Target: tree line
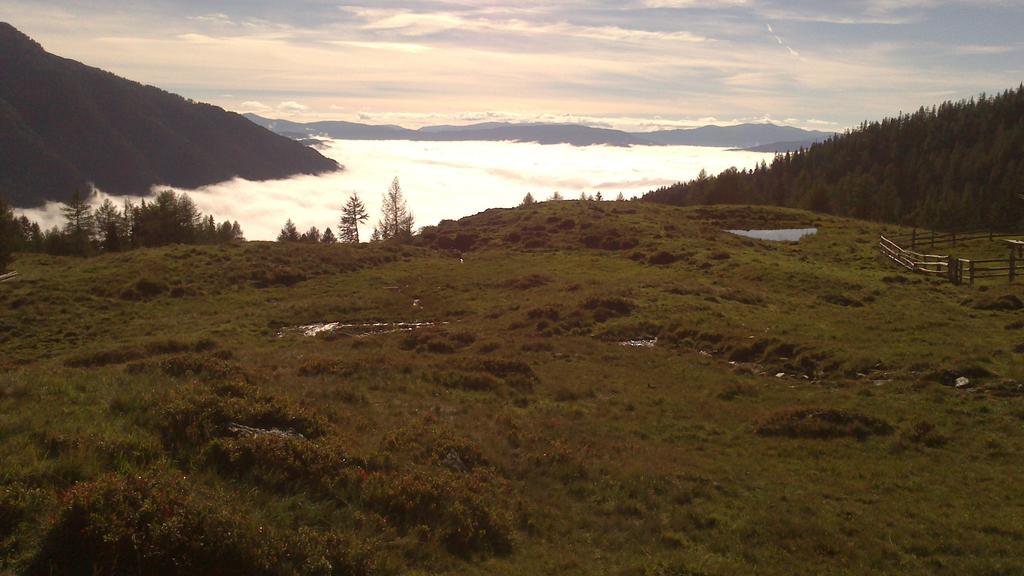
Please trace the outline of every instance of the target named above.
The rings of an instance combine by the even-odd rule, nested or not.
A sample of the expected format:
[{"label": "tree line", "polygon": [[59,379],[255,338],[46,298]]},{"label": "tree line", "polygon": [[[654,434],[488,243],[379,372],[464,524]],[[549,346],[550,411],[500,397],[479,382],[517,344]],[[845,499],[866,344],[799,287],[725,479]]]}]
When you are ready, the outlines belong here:
[{"label": "tree line", "polygon": [[729,169],[714,177],[702,172],[698,179],[651,191],[644,200],[679,205],[747,203],[794,207],[844,216],[946,230],[990,228],[1003,229],[1024,225],[1024,143],[1024,85],[995,96],[986,95],[932,107],[867,124],[804,150],[777,156],[771,164],[762,163],[752,170]]},{"label": "tree line", "polygon": [[150,201],[142,200],[138,205],[126,199],[120,207],[108,198],[97,208],[92,208],[80,192],[76,192],[60,207],[65,224],[45,230],[36,222],[31,221],[25,216],[15,217],[11,208],[0,198],[0,269],[9,264],[12,252],[35,252],[56,255],[88,256],[96,253],[121,251],[142,247],[153,247],[171,244],[216,244],[245,239],[239,222],[224,221],[218,224],[212,215],[203,215],[187,194],[166,190],[159,193]]},{"label": "tree line", "polygon": [[[341,216],[339,220],[337,237],[329,227],[322,234],[315,226],[300,234],[294,222],[289,218],[276,239],[281,242],[360,243],[359,226],[369,221],[369,214],[365,205],[357,193],[353,193],[342,208]],[[371,242],[390,240],[404,242],[413,240],[414,217],[408,206],[397,176],[384,194],[381,211],[381,216],[370,237]]]}]

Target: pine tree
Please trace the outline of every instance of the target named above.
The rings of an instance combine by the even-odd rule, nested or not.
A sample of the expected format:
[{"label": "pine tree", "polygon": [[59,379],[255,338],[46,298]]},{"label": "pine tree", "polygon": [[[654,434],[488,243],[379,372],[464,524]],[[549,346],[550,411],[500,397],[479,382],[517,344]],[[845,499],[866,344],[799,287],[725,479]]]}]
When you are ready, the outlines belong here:
[{"label": "pine tree", "polygon": [[536,203],[536,201],[531,193],[527,193],[521,202],[520,206],[528,206],[532,205]]},{"label": "pine tree", "polygon": [[314,225],[306,232],[301,235],[300,240],[304,242],[319,243],[321,239],[321,235],[318,229]]},{"label": "pine tree", "polygon": [[96,229],[101,245],[105,251],[111,252],[120,250],[123,242],[121,234],[121,229],[122,215],[114,203],[108,197],[95,212]]},{"label": "pine tree", "polygon": [[232,232],[231,239],[234,241],[245,241],[245,237],[242,228],[237,220],[232,222]]},{"label": "pine tree", "polygon": [[292,220],[288,219],[284,227],[280,232],[277,239],[278,242],[299,242],[300,236],[296,227]]},{"label": "pine tree", "polygon": [[560,201],[564,200],[563,196],[561,195],[559,191],[555,191],[551,196],[548,201]]},{"label": "pine tree", "polygon": [[321,242],[325,244],[336,244],[337,240],[332,230],[328,226],[325,230],[321,238]]},{"label": "pine tree", "polygon": [[398,178],[396,176],[384,196],[382,206],[382,216],[374,230],[381,240],[396,239],[404,241],[411,239],[414,222],[413,215],[408,209]]},{"label": "pine tree", "polygon": [[0,197],[0,273],[6,272],[7,268],[12,261],[16,240],[16,224],[12,211],[7,205],[2,197]]},{"label": "pine tree", "polygon": [[80,192],[76,190],[69,201],[65,202],[61,210],[65,220],[64,232],[67,237],[68,247],[73,254],[84,256],[90,252],[92,240],[95,234],[95,220],[90,206],[82,200]]},{"label": "pine tree", "polygon": [[599,202],[603,201],[603,196],[601,192],[599,191],[598,191],[595,196],[594,199]]},{"label": "pine tree", "polygon": [[342,209],[342,216],[339,223],[339,241],[346,243],[359,243],[359,225],[364,223],[369,219],[369,215],[364,204],[359,197],[357,193],[353,193],[345,204]]},{"label": "pine tree", "polygon": [[623,192],[620,192],[616,198],[616,201],[621,202],[626,200],[625,196],[624,196]]}]

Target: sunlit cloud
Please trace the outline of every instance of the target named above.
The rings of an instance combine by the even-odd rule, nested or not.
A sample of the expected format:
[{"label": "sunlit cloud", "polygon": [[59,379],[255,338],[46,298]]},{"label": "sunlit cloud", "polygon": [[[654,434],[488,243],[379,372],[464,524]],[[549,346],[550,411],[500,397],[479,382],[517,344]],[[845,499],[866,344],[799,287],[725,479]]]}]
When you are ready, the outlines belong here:
[{"label": "sunlit cloud", "polygon": [[[536,0],[399,0],[352,5],[306,0],[284,3],[265,1],[212,5],[195,1],[134,3],[130,11],[112,0],[72,1],[0,0],[0,18],[26,31],[53,52],[236,111],[258,111],[304,120],[382,118],[389,114],[450,119],[486,116],[580,118],[600,126],[664,125],[711,117],[725,120],[771,116],[797,120],[801,126],[811,126],[810,117],[843,127],[933,102],[935,93],[963,97],[1019,84],[1021,68],[1010,56],[1020,51],[1018,23],[1024,20],[1024,4],[995,0],[864,0],[830,3],[807,0],[611,0],[547,2]],[[294,102],[306,108],[278,107],[279,102]],[[250,106],[254,101],[273,110]]]}]

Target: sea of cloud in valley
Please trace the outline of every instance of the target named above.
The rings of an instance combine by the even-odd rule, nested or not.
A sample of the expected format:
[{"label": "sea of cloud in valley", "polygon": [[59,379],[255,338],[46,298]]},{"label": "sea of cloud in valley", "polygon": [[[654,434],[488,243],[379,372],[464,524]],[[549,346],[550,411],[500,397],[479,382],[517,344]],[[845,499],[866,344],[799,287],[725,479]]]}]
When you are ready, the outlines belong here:
[{"label": "sea of cloud in valley", "polygon": [[[371,221],[366,224],[363,235],[367,235],[377,217],[382,196],[394,177],[398,177],[418,226],[435,224],[444,219],[457,219],[491,208],[516,206],[528,192],[541,201],[556,192],[567,198],[577,198],[583,193],[614,199],[620,192],[627,198],[637,197],[654,188],[693,178],[703,169],[714,174],[730,167],[749,168],[764,160],[770,163],[772,154],[688,146],[582,147],[502,142],[435,142],[326,140],[321,152],[346,166],[344,171],[320,176],[301,176],[283,180],[256,182],[239,179],[186,191],[204,213],[215,215],[218,220],[239,220],[249,240],[272,240],[289,217],[303,231],[311,227],[336,229],[340,208],[350,194],[358,192],[371,212]],[[22,211],[47,227],[61,223],[59,205],[51,204],[43,208]],[[91,201],[98,204],[104,196],[100,194]]]}]

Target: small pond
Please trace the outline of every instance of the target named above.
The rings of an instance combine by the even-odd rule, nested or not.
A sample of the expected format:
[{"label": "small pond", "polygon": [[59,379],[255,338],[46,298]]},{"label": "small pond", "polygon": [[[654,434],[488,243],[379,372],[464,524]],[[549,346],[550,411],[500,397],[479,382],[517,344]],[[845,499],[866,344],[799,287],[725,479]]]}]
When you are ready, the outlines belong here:
[{"label": "small pond", "polygon": [[818,228],[799,228],[797,229],[754,230],[729,230],[726,232],[741,236],[760,240],[786,242],[796,242],[807,236],[811,236],[817,234]]}]

